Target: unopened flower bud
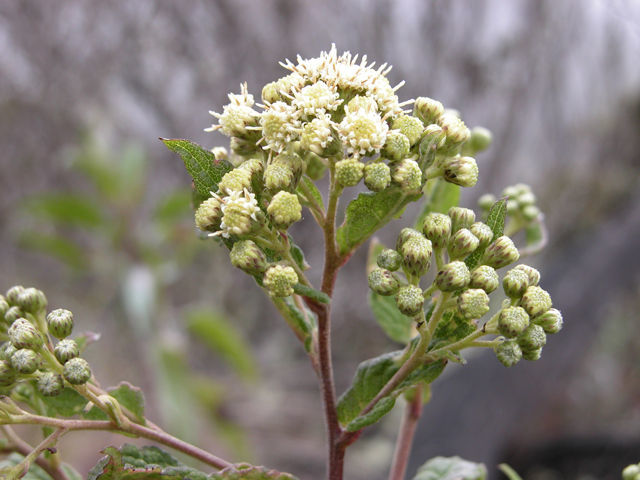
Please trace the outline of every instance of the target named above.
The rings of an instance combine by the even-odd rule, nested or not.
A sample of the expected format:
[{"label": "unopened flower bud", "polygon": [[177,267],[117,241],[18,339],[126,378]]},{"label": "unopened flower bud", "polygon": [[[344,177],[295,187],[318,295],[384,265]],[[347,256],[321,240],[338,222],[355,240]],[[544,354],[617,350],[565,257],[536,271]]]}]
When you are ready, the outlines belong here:
[{"label": "unopened flower bud", "polygon": [[503,197],[507,197],[510,199],[514,199],[521,193],[521,189],[517,186],[515,185],[511,185],[513,186],[508,186],[503,189],[502,194]]},{"label": "unopened flower bud", "polygon": [[6,300],[4,296],[0,295],[0,319],[2,319],[10,307],[9,303]]},{"label": "unopened flower bud", "polygon": [[290,190],[294,182],[295,177],[293,171],[289,165],[284,163],[271,162],[266,168],[264,175],[265,186],[268,190],[273,191]]},{"label": "unopened flower bud", "polygon": [[563,324],[563,320],[562,315],[560,311],[554,308],[550,308],[549,310],[533,319],[533,322],[541,326],[547,334],[554,334],[558,332],[562,329]]},{"label": "unopened flower bud", "polygon": [[431,212],[425,218],[423,224],[423,230],[424,234],[432,243],[435,248],[441,248],[445,246],[449,240],[451,232],[452,226],[451,218],[447,215],[439,213],[435,213]]},{"label": "unopened flower bud", "polygon": [[391,271],[395,271],[399,269],[402,263],[402,256],[396,250],[390,249],[385,249],[380,252],[377,258],[377,265],[382,268]]},{"label": "unopened flower bud", "polygon": [[406,241],[412,238],[419,238],[423,235],[418,231],[414,229],[406,227],[401,230],[397,238],[396,245],[396,250],[401,253],[402,246]]},{"label": "unopened flower bud", "polygon": [[478,176],[479,172],[476,161],[473,157],[463,156],[455,156],[446,159],[443,164],[443,176],[445,180],[451,183],[459,185],[463,187],[471,187],[475,186],[478,180]]},{"label": "unopened flower bud", "polygon": [[442,103],[436,100],[426,97],[417,97],[414,103],[413,115],[421,120],[425,126],[435,123],[444,112],[444,107]]},{"label": "unopened flower bud", "polygon": [[252,179],[258,177],[263,174],[265,166],[264,161],[260,158],[249,158],[238,166],[237,168],[245,171],[250,174]]},{"label": "unopened flower bud", "polygon": [[57,360],[62,364],[64,364],[68,361],[79,356],[79,348],[75,340],[69,339],[59,341],[54,348],[54,354]]},{"label": "unopened flower bud", "polygon": [[520,264],[513,268],[524,271],[528,276],[529,282],[529,286],[534,286],[539,284],[540,278],[540,272],[536,269],[530,266],[524,264]]},{"label": "unopened flower bud", "polygon": [[220,224],[222,217],[221,202],[219,196],[215,196],[207,199],[200,204],[195,214],[195,220],[197,228],[203,231],[213,232],[218,230],[220,228]]},{"label": "unopened flower bud", "polygon": [[377,192],[381,191],[387,188],[391,182],[391,171],[388,165],[382,162],[368,163],[364,168],[364,182],[367,188],[372,191]]},{"label": "unopened flower bud", "polygon": [[4,342],[0,348],[0,359],[10,361],[12,356],[17,350],[10,341],[6,341],[8,342]]},{"label": "unopened flower bud", "polygon": [[464,262],[460,261],[453,261],[443,266],[436,276],[435,283],[441,291],[450,292],[465,288],[470,283],[470,273],[468,268]]},{"label": "unopened flower bud", "polygon": [[22,374],[32,374],[37,370],[40,364],[40,359],[37,353],[32,350],[22,348],[24,349],[19,349],[11,356],[11,365],[16,371]]},{"label": "unopened flower bud", "polygon": [[468,143],[471,150],[475,153],[483,151],[487,149],[490,145],[492,141],[492,136],[491,132],[487,129],[483,127],[478,126],[473,128],[470,133],[470,137]]},{"label": "unopened flower bud", "polygon": [[56,339],[63,339],[70,335],[71,335],[73,327],[73,315],[71,311],[64,309],[57,309],[50,312],[47,316],[47,322],[49,331]]},{"label": "unopened flower bud", "polygon": [[251,240],[242,240],[234,243],[230,254],[230,258],[232,265],[250,274],[255,274],[262,273],[266,270],[267,264],[267,260],[265,255],[259,247]]},{"label": "unopened flower bud", "polygon": [[524,309],[520,307],[507,307],[500,312],[498,322],[498,329],[500,333],[506,337],[511,338],[517,337],[519,335],[530,325],[529,317]]},{"label": "unopened flower bud", "polygon": [[530,286],[523,295],[521,303],[523,307],[531,317],[535,317],[544,313],[552,307],[552,301],[549,293],[537,286]]},{"label": "unopened flower bud", "polygon": [[269,103],[274,103],[283,99],[280,92],[280,84],[277,82],[270,82],[263,87],[261,96],[264,102]]},{"label": "unopened flower bud", "polygon": [[8,326],[12,324],[15,320],[19,318],[24,317],[25,313],[17,306],[11,306],[7,311],[5,314],[4,319],[4,324]]},{"label": "unopened flower bud", "polygon": [[417,162],[413,159],[405,158],[393,166],[392,178],[395,183],[401,186],[402,189],[407,192],[416,192],[421,188],[422,182],[422,172]]},{"label": "unopened flower bud", "polygon": [[363,177],[364,171],[364,164],[354,158],[338,161],[335,165],[336,182],[343,187],[349,187],[357,185]]},{"label": "unopened flower bud", "polygon": [[[423,133],[422,139],[420,142],[419,151],[422,156],[428,153],[431,148],[431,151],[439,149],[444,146],[446,139],[445,131],[438,124],[430,124],[425,129]],[[431,162],[423,166],[427,167],[431,166]]]},{"label": "unopened flower bud", "polygon": [[397,130],[408,138],[411,146],[417,143],[420,139],[424,130],[424,125],[420,119],[409,115],[401,114],[394,119],[392,125],[392,129]]},{"label": "unopened flower bud", "polygon": [[492,194],[488,193],[483,195],[478,199],[478,205],[481,209],[485,210],[489,210],[494,203],[496,202],[496,197]]},{"label": "unopened flower bud", "polygon": [[522,349],[523,357],[524,360],[531,361],[535,361],[541,359],[542,347],[538,347],[540,348],[530,349]]},{"label": "unopened flower bud", "polygon": [[464,258],[471,253],[476,250],[479,244],[479,240],[469,229],[463,228],[452,235],[447,245],[450,258],[453,260]]},{"label": "unopened flower bud", "polygon": [[402,256],[403,264],[406,272],[412,276],[421,277],[427,272],[430,266],[430,262],[432,251],[432,246],[431,241],[420,235],[411,238],[404,242],[401,248],[400,252]]},{"label": "unopened flower bud", "polygon": [[521,211],[523,218],[528,221],[532,221],[538,218],[541,214],[540,210],[537,206],[533,205],[528,205],[524,207],[523,207]]},{"label": "unopened flower bud", "polygon": [[43,372],[39,375],[37,383],[37,389],[42,395],[47,397],[51,397],[59,395],[62,391],[64,387],[63,382],[61,376],[52,372],[48,371],[47,372]]},{"label": "unopened flower bud", "polygon": [[28,348],[29,349],[36,349],[43,345],[43,338],[39,331],[27,320],[23,318],[16,319],[8,330],[9,339],[16,349]]},{"label": "unopened flower bud", "polygon": [[461,293],[457,301],[459,312],[467,319],[477,319],[482,317],[490,310],[489,301],[489,297],[485,291],[481,289],[468,289]]},{"label": "unopened flower bud", "polygon": [[422,311],[424,303],[424,298],[422,289],[413,285],[407,285],[409,286],[404,286],[399,289],[396,298],[396,303],[400,312],[407,316],[414,316]]},{"label": "unopened flower bud", "polygon": [[475,268],[471,273],[471,278],[469,284],[470,288],[478,288],[483,289],[486,293],[490,293],[496,290],[499,285],[499,277],[494,268],[486,265],[482,265]]},{"label": "unopened flower bud", "polygon": [[371,290],[380,295],[385,296],[393,295],[398,291],[399,283],[393,273],[388,270],[381,268],[375,268],[368,274],[368,283]]},{"label": "unopened flower bud", "polygon": [[79,357],[77,357],[69,360],[64,364],[63,375],[66,381],[73,385],[81,385],[87,383],[91,377],[91,370],[87,361]]},{"label": "unopened flower bud", "polygon": [[0,360],[0,387],[5,387],[9,386],[13,384],[16,378],[16,373],[12,366],[10,362],[6,360]]},{"label": "unopened flower bud", "polygon": [[295,271],[292,267],[279,265],[275,265],[267,269],[263,278],[263,284],[271,296],[276,297],[286,297],[291,295],[294,293],[293,288],[298,282],[298,277]]},{"label": "unopened flower bud", "polygon": [[522,297],[529,285],[529,276],[522,270],[514,268],[507,272],[503,278],[502,284],[505,293],[508,297],[516,299]]},{"label": "unopened flower bud", "polygon": [[298,221],[302,218],[302,208],[298,199],[297,195],[284,191],[279,191],[272,199],[267,208],[267,212],[271,221],[275,227],[281,230],[286,230],[294,223]]},{"label": "unopened flower bud", "polygon": [[501,268],[517,261],[520,255],[512,240],[507,236],[503,235],[492,242],[485,251],[483,256],[482,263],[491,266],[496,269]]},{"label": "unopened flower bud", "polygon": [[459,207],[452,207],[448,210],[448,214],[451,219],[452,227],[451,232],[453,233],[457,232],[460,228],[469,228],[475,221],[475,214],[473,210],[465,208]]},{"label": "unopened flower bud", "polygon": [[393,130],[387,134],[385,145],[381,151],[381,155],[393,161],[398,161],[404,158],[409,154],[411,143],[407,136],[399,131]]},{"label": "unopened flower bud", "polygon": [[506,367],[510,367],[514,365],[519,362],[522,358],[522,351],[519,345],[513,340],[506,340],[496,347],[495,351],[497,359]]},{"label": "unopened flower bud", "polygon": [[20,295],[24,292],[25,288],[20,285],[16,285],[7,290],[6,295],[5,293],[5,298],[8,303],[13,306],[19,306],[19,299]]},{"label": "unopened flower bud", "polygon": [[455,115],[449,112],[444,112],[438,119],[438,124],[442,127],[445,132],[446,136],[445,146],[451,151],[461,144],[469,139],[470,135],[470,131],[469,130],[461,119]]},{"label": "unopened flower bud", "polygon": [[222,195],[227,195],[234,191],[243,191],[244,189],[251,190],[251,182],[252,176],[249,170],[238,167],[226,173],[219,182],[218,187]]},{"label": "unopened flower bud", "polygon": [[546,343],[546,335],[543,328],[539,325],[532,323],[517,337],[517,341],[520,346],[523,350],[530,350],[537,349],[543,347]]},{"label": "unopened flower bud", "polygon": [[493,232],[489,226],[482,222],[474,222],[469,228],[472,233],[478,238],[479,242],[479,247],[482,248],[486,247],[492,240],[494,235]]},{"label": "unopened flower bud", "polygon": [[47,299],[43,292],[35,288],[30,287],[25,289],[18,295],[17,304],[24,312],[35,314],[46,308],[47,304]]}]

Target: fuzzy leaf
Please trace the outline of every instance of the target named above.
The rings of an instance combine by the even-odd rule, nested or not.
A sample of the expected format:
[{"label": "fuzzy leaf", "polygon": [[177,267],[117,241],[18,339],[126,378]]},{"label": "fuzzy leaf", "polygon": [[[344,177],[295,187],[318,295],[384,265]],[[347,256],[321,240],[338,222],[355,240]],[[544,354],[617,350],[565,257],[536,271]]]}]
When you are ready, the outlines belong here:
[{"label": "fuzzy leaf", "polygon": [[402,393],[419,383],[424,383],[429,384],[436,380],[443,371],[446,365],[446,361],[438,361],[436,362],[427,364],[419,367],[409,374],[405,380],[396,388],[395,393]]},{"label": "fuzzy leaf", "polygon": [[284,473],[258,466],[254,466],[247,464],[236,464],[211,475],[211,480],[297,480],[295,477],[287,473]]},{"label": "fuzzy leaf", "polygon": [[380,420],[385,415],[390,411],[391,411],[395,404],[395,396],[389,396],[380,400],[369,413],[358,417],[348,424],[345,429],[350,432],[354,432],[373,424]]},{"label": "fuzzy leaf", "polygon": [[447,182],[442,179],[436,179],[429,185],[424,199],[422,208],[414,224],[414,228],[421,231],[424,219],[428,214],[433,212],[446,214],[450,208],[459,204],[460,196],[460,186]]},{"label": "fuzzy leaf", "polygon": [[[507,202],[506,198],[502,198],[494,203],[491,207],[488,214],[486,222],[493,232],[493,238],[495,239],[503,235],[506,216],[507,211],[506,206]],[[477,266],[486,248],[477,248],[473,253],[466,258],[465,262],[470,270],[471,270]]]},{"label": "fuzzy leaf", "polygon": [[293,287],[296,294],[304,296],[320,303],[327,304],[331,301],[330,297],[325,293],[305,285],[298,283]]},{"label": "fuzzy leaf", "polygon": [[51,222],[87,228],[94,228],[100,226],[103,220],[103,214],[99,206],[90,198],[86,196],[63,193],[45,193],[32,198],[24,205],[27,212],[45,222]]},{"label": "fuzzy leaf", "polygon": [[386,190],[376,193],[362,193],[355,199],[350,202],[346,209],[344,223],[337,229],[336,238],[341,255],[350,252],[364,242],[371,235],[391,220],[408,202],[417,198],[416,196],[407,197],[399,188],[387,188]]},{"label": "fuzzy leaf", "polygon": [[294,260],[300,269],[304,271],[309,268],[305,258],[304,253],[301,248],[292,241],[291,237],[289,237],[290,248],[290,252]]},{"label": "fuzzy leaf", "polygon": [[436,457],[428,461],[420,467],[416,475],[412,480],[485,480],[487,475],[486,467],[480,463],[471,462],[456,456],[454,457]]},{"label": "fuzzy leaf", "polygon": [[35,394],[40,398],[40,400],[45,407],[47,415],[53,417],[72,417],[81,413],[88,402],[84,397],[71,388],[65,387],[59,395],[51,397],[44,396],[36,389],[34,389]]},{"label": "fuzzy leaf", "polygon": [[312,200],[321,207],[324,207],[323,199],[322,195],[318,189],[313,181],[307,177],[303,175],[300,180],[300,184],[297,190],[304,196],[308,198],[307,192],[313,197],[309,200]]},{"label": "fuzzy leaf", "polygon": [[369,299],[369,303],[375,319],[387,335],[394,341],[405,344],[413,337],[413,326],[414,322],[412,318],[404,315],[398,310],[395,300],[393,296],[382,296],[370,291]]},{"label": "fuzzy leaf", "polygon": [[[291,297],[287,297],[283,299],[286,306],[289,312],[288,316],[294,324],[294,328],[302,332],[310,338],[311,338],[310,334],[312,329],[312,327],[306,319],[304,313],[300,310]],[[307,311],[307,318],[314,318],[312,313]]]},{"label": "fuzzy leaf", "polygon": [[216,160],[211,152],[200,146],[190,141],[181,139],[161,139],[170,150],[180,155],[188,172],[193,179],[195,189],[199,195],[208,197],[211,191],[217,191],[218,184],[222,178],[224,174],[232,170],[233,166],[227,160]]},{"label": "fuzzy leaf", "polygon": [[459,340],[474,332],[476,328],[474,324],[464,318],[453,311],[449,311],[444,314],[437,327],[430,345],[430,349],[440,343],[451,343]]}]

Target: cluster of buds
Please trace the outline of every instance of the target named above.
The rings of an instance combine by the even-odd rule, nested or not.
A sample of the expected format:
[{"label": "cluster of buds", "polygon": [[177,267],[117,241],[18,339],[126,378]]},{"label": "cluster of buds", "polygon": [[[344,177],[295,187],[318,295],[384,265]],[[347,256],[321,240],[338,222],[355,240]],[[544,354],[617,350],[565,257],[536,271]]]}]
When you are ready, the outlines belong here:
[{"label": "cluster of buds", "polygon": [[[501,197],[507,197],[507,210],[511,222],[519,228],[525,227],[533,222],[538,221],[541,216],[541,212],[539,208],[536,204],[536,197],[529,186],[525,184],[520,183],[506,187],[502,192]],[[478,201],[479,206],[486,215],[496,199],[495,195],[488,193],[480,197]]]},{"label": "cluster of buds", "polygon": [[[519,259],[519,251],[508,236],[495,237],[492,229],[483,222],[476,221],[475,213],[471,209],[452,207],[447,214],[431,213],[425,217],[421,231],[405,227],[399,234],[395,249],[383,249],[377,258],[377,265],[368,275],[369,286],[373,292],[385,296],[395,296],[396,304],[400,312],[419,321],[423,318],[425,299],[432,292],[438,290],[450,298],[445,308],[479,328],[479,320],[490,312],[490,294],[500,287],[500,277],[497,270],[514,263]],[[539,286],[540,274],[535,268],[525,265],[518,265],[504,274],[502,281],[503,290],[508,298],[500,311],[482,326],[484,333],[502,335],[496,341],[496,355],[504,365],[511,366],[521,359],[537,360],[546,341],[546,335],[558,332],[562,326],[562,317],[559,311],[553,308],[549,294]],[[431,287],[425,290],[420,287],[420,280],[430,269],[433,255],[438,266]],[[478,248],[483,254],[476,254],[477,262],[469,262],[470,257]]]},{"label": "cluster of buds", "polygon": [[7,291],[5,296],[0,295],[0,335],[7,339],[0,347],[0,387],[7,392],[22,382],[33,382],[39,391],[46,396],[57,396],[64,387],[65,382],[72,385],[83,385],[91,379],[91,372],[88,362],[80,357],[80,350],[75,340],[69,338],[73,329],[73,313],[65,309],[56,309],[47,313],[47,300],[43,292],[34,288],[25,288],[21,286],[13,286]]}]

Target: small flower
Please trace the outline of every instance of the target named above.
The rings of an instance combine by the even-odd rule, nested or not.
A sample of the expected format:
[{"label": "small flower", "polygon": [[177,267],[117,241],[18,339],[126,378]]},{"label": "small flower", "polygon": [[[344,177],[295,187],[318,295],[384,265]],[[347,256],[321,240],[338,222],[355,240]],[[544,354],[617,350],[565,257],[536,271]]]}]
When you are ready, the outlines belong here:
[{"label": "small flower", "polygon": [[224,174],[218,185],[219,190],[222,195],[228,195],[233,191],[243,191],[244,189],[251,190],[251,182],[252,176],[249,170],[241,168],[236,168]]},{"label": "small flower", "polygon": [[208,112],[219,120],[219,125],[213,125],[204,131],[213,131],[219,129],[227,136],[240,137],[246,136],[250,133],[248,127],[253,127],[257,126],[259,114],[252,107],[254,103],[253,95],[249,94],[246,83],[241,85],[241,92],[239,95],[231,94],[228,95],[230,103],[223,107],[223,113],[217,113],[212,111]]},{"label": "small flower", "polygon": [[286,297],[292,295],[294,292],[293,288],[298,282],[298,277],[295,271],[292,267],[279,265],[274,265],[267,270],[263,278],[263,284],[271,296],[276,297]]},{"label": "small flower", "polygon": [[381,191],[387,188],[391,182],[391,170],[387,164],[380,162],[376,162],[372,163],[368,163],[364,168],[364,182],[368,189],[375,192]]},{"label": "small flower", "polygon": [[40,364],[40,359],[37,353],[29,349],[19,349],[11,356],[11,365],[19,373],[28,375],[34,373],[38,368]]},{"label": "small flower", "polygon": [[361,108],[355,111],[347,110],[345,117],[339,125],[338,130],[341,141],[345,144],[347,153],[357,155],[365,155],[379,152],[385,144],[387,133],[389,129],[387,123],[375,112]]},{"label": "small flower", "polygon": [[321,156],[332,153],[326,150],[334,143],[336,143],[333,130],[333,123],[328,115],[322,115],[303,125],[300,141],[301,148],[312,152]]},{"label": "small flower", "polygon": [[325,114],[327,112],[335,110],[343,101],[339,99],[339,95],[334,88],[329,87],[326,83],[321,80],[313,84],[305,86],[299,91],[295,93],[292,105],[300,111],[304,116],[316,116]]},{"label": "small flower", "polygon": [[554,334],[558,332],[562,329],[563,323],[563,319],[562,315],[560,311],[554,308],[550,308],[549,310],[533,319],[533,322],[541,326],[547,334]]},{"label": "small flower", "polygon": [[221,199],[221,204],[222,218],[219,231],[209,235],[220,235],[228,239],[230,235],[241,236],[246,235],[251,232],[254,226],[260,223],[258,216],[261,212],[254,194],[245,189],[243,192],[237,191],[233,191],[227,196]]},{"label": "small flower", "polygon": [[272,199],[267,208],[268,215],[275,227],[281,230],[286,230],[294,223],[298,221],[302,218],[301,211],[301,207],[297,195],[284,191],[279,191]]},{"label": "small flower", "polygon": [[260,123],[262,130],[262,137],[259,143],[265,143],[264,148],[279,153],[285,150],[288,144],[298,138],[301,128],[301,122],[299,118],[299,111],[293,106],[281,101],[268,105],[260,117]]},{"label": "small flower", "polygon": [[44,340],[40,332],[36,328],[36,327],[27,320],[23,318],[19,318],[13,322],[7,333],[11,342],[16,349],[21,349],[25,348],[32,349],[37,349],[43,345]]}]

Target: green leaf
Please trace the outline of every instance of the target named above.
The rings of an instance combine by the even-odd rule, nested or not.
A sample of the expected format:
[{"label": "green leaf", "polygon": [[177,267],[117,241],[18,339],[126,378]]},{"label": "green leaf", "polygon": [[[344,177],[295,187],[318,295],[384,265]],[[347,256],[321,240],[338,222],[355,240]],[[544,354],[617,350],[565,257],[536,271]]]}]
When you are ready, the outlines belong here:
[{"label": "green leaf", "polygon": [[309,268],[305,258],[304,253],[300,247],[293,242],[289,235],[290,252],[294,260],[300,269],[304,271]]},{"label": "green leaf", "polygon": [[[507,202],[506,198],[502,198],[494,203],[490,209],[487,217],[486,224],[490,227],[493,232],[493,240],[503,235],[507,210],[506,206]],[[465,262],[470,270],[474,269],[479,263],[486,248],[487,247],[476,249],[473,253],[466,258]]]},{"label": "green leaf", "polygon": [[25,203],[24,207],[28,213],[42,221],[89,228],[94,228],[103,224],[103,214],[99,206],[90,198],[86,196],[63,193],[47,193],[33,197]]},{"label": "green leaf", "polygon": [[505,463],[501,463],[503,464],[499,464],[499,468],[505,475],[510,480],[522,480],[522,479],[514,469],[507,464]]},{"label": "green leaf", "polygon": [[[141,424],[145,424],[144,409],[144,397],[140,389],[126,382],[121,382],[118,386],[107,390],[110,396],[116,399],[120,405],[130,411],[134,416],[137,423]],[[107,420],[108,416],[101,410],[93,405],[90,410],[84,414],[84,418],[96,420]]]},{"label": "green leaf", "polygon": [[170,150],[180,155],[188,172],[193,179],[195,188],[198,194],[205,197],[209,197],[211,191],[217,191],[217,187],[224,174],[225,174],[233,169],[233,165],[225,160],[216,160],[211,152],[200,146],[188,140],[176,139],[161,139]]},{"label": "green leaf", "polygon": [[409,374],[405,380],[401,382],[394,392],[396,395],[404,392],[419,383],[423,383],[430,384],[438,378],[446,366],[447,361],[439,361],[423,365],[422,365],[414,370],[411,374]]},{"label": "green leaf", "polygon": [[425,195],[422,208],[414,224],[414,228],[421,231],[424,219],[430,212],[446,214],[450,208],[459,204],[460,196],[460,186],[447,182],[442,179],[436,179],[428,184],[427,191]]},{"label": "green leaf", "polygon": [[[285,297],[283,301],[289,312],[288,317],[294,322],[295,326],[299,330],[303,332],[307,335],[311,334],[312,327],[305,318],[304,313],[300,310],[291,297]],[[307,318],[314,318],[312,312],[307,312]]]},{"label": "green leaf", "polygon": [[308,176],[303,175],[300,180],[300,184],[297,190],[300,194],[307,198],[311,195],[311,199],[319,206],[324,208],[324,204],[322,195],[318,189],[313,181],[307,177]]},{"label": "green leaf", "polygon": [[257,374],[257,367],[251,352],[251,348],[239,332],[225,317],[212,311],[202,309],[188,312],[186,316],[187,329],[199,340],[208,346],[210,350],[219,354],[232,365],[238,373],[246,378],[255,378]]},{"label": "green leaf", "polygon": [[474,332],[476,330],[476,326],[460,315],[453,311],[447,311],[443,316],[436,329],[429,348],[434,348],[437,344],[444,343],[448,344],[459,340]]},{"label": "green leaf", "polygon": [[48,416],[71,417],[80,414],[88,402],[83,396],[71,388],[65,387],[59,395],[51,397],[42,396],[36,389],[37,394],[45,406],[46,412]]},{"label": "green leaf", "polygon": [[19,244],[25,248],[35,250],[55,258],[72,268],[80,270],[87,266],[88,262],[87,256],[84,250],[75,243],[57,234],[48,235],[41,232],[31,231],[26,231],[21,234],[18,240]]},{"label": "green leaf", "polygon": [[287,473],[284,473],[258,466],[254,466],[247,464],[236,464],[211,475],[211,480],[297,480],[295,477]]},{"label": "green leaf", "polygon": [[405,344],[412,338],[414,330],[413,329],[414,322],[412,318],[404,315],[398,310],[395,300],[393,296],[382,296],[370,291],[369,299],[369,303],[375,319],[384,331],[392,340]]},{"label": "green leaf", "polygon": [[330,297],[325,293],[300,283],[298,283],[293,287],[296,294],[304,296],[312,300],[316,301],[320,303],[327,304],[331,301]]},{"label": "green leaf", "polygon": [[412,480],[485,480],[487,476],[486,467],[480,463],[471,462],[456,456],[454,457],[436,457],[428,461],[420,467],[416,475]]},{"label": "green leaf", "polygon": [[371,411],[364,415],[358,417],[348,424],[345,429],[350,432],[354,432],[373,424],[380,420],[385,415],[390,411],[391,411],[395,404],[395,396],[389,396],[380,400]]},{"label": "green leaf", "polygon": [[346,209],[344,223],[337,229],[336,238],[339,248],[339,253],[344,254],[350,252],[364,242],[371,235],[391,220],[408,202],[417,199],[416,195],[408,197],[398,188],[388,188],[381,192],[373,193],[362,193],[355,199],[350,202]]}]

